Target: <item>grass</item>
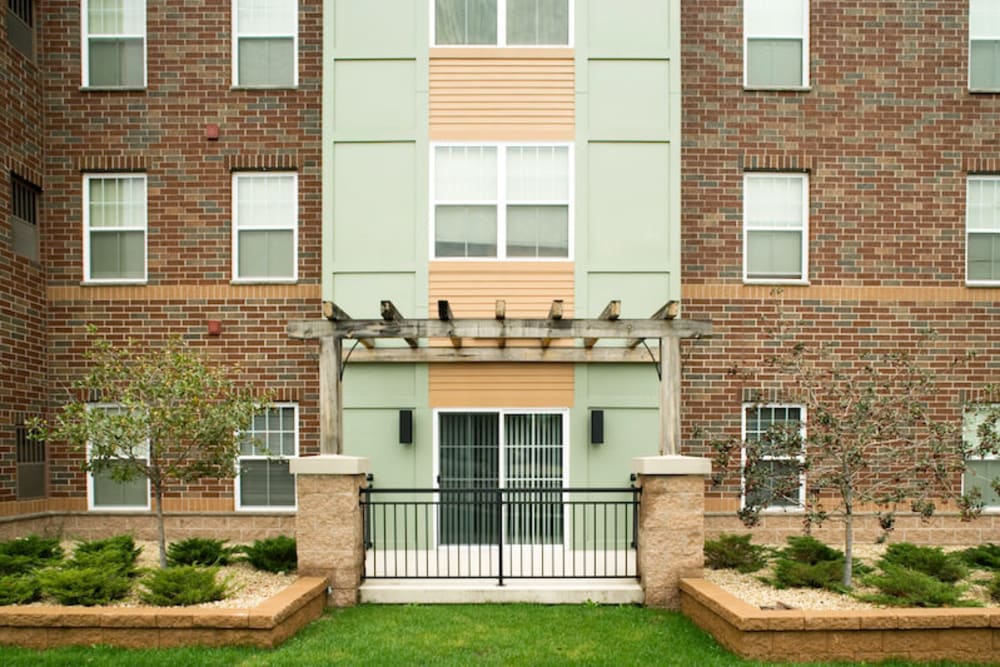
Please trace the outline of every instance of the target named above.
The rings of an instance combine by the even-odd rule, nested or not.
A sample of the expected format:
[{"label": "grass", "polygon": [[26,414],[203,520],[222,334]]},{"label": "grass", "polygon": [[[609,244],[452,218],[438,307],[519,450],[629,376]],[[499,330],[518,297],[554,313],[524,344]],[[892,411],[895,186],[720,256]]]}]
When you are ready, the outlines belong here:
[{"label": "grass", "polygon": [[[714,666],[763,664],[736,658],[680,614],[628,606],[447,605],[435,606],[387,606],[365,605],[351,609],[332,610],[273,652],[242,648],[207,649],[131,650],[96,647],[71,648],[40,651],[0,647],[0,663],[6,667],[58,665],[155,665],[234,666],[362,664],[369,665],[680,665]],[[911,663],[892,661],[884,665],[904,666]],[[853,663],[820,663],[845,666]]]}]

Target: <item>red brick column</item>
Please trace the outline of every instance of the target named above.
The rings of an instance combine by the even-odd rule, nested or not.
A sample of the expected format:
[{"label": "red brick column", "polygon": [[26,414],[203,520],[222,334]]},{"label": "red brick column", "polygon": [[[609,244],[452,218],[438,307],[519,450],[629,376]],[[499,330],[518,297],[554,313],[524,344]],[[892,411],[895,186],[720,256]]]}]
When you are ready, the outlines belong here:
[{"label": "red brick column", "polygon": [[358,457],[325,455],[295,459],[290,462],[291,471],[296,475],[297,495],[296,535],[298,555],[298,573],[303,576],[317,576],[326,578],[329,585],[328,605],[340,607],[352,606],[357,603],[363,570],[364,556],[362,513],[359,502],[359,489],[363,486],[370,467],[370,459]]},{"label": "red brick column", "polygon": [[659,456],[633,459],[633,470],[638,476],[638,484],[642,490],[640,505],[637,556],[639,574],[647,606],[680,610],[679,580],[683,578],[701,577],[703,568],[704,524],[704,478],[711,473],[711,462],[707,459],[677,456]]}]

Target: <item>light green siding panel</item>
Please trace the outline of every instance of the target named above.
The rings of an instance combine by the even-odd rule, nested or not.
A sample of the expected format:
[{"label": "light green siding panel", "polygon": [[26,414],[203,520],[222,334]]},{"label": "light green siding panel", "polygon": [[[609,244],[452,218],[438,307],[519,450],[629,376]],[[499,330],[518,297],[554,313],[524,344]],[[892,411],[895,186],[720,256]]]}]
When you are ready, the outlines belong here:
[{"label": "light green siding panel", "polygon": [[588,404],[592,407],[615,408],[613,407],[631,408],[636,407],[658,409],[658,388],[659,380],[652,359],[649,364],[619,365],[591,365],[588,370]]},{"label": "light green siding panel", "polygon": [[408,487],[424,485],[427,481],[418,479],[417,448],[413,445],[403,445],[398,442],[398,409],[344,409],[344,453],[351,456],[363,456],[371,458],[371,468],[375,477],[374,482],[376,487]]},{"label": "light green siding panel", "polygon": [[588,146],[589,158],[587,193],[589,201],[588,232],[589,270],[670,270],[671,215],[674,203],[671,199],[671,146],[665,143],[596,143]]},{"label": "light green siding panel", "polygon": [[587,25],[590,57],[662,57],[670,51],[674,28],[672,24],[673,6],[678,0],[588,0]]},{"label": "light green siding panel", "polygon": [[[378,407],[415,408],[417,400],[417,385],[416,366],[408,364],[353,364],[349,361],[344,372],[343,393],[345,408],[374,408]],[[345,341],[345,346],[353,343]]]},{"label": "light green siding panel", "polygon": [[417,105],[415,97],[417,64],[412,60],[340,60],[334,62],[334,131],[338,140],[370,140],[415,138],[417,131]]},{"label": "light green siding panel", "polygon": [[334,231],[333,238],[333,272],[412,269],[415,265],[416,249],[416,230],[422,219],[418,211],[416,145],[412,143],[388,143],[338,144],[334,147],[333,180],[335,195],[333,202]]},{"label": "light green siding panel", "polygon": [[338,57],[415,57],[418,46],[419,28],[422,24],[422,14],[426,12],[426,3],[414,0],[334,0],[325,4],[329,14],[332,3],[333,44]]},{"label": "light green siding panel", "polygon": [[596,405],[592,407],[605,409],[605,436],[603,444],[590,444],[589,429],[590,409],[582,409],[575,411],[572,419],[575,432],[577,436],[570,454],[570,485],[582,487],[591,486],[628,487],[632,461],[635,457],[656,455],[658,451],[659,424],[657,410],[653,408],[608,408]]},{"label": "light green siding panel", "polygon": [[[416,307],[415,286],[416,276],[412,273],[336,273],[333,277],[333,301],[356,319],[376,319],[381,317],[380,304],[381,300],[390,300],[405,317],[416,317],[420,315]],[[392,339],[387,339],[379,344],[389,345]]]},{"label": "light green siding panel", "polygon": [[[622,317],[627,318],[647,318],[668,301],[672,299],[677,299],[678,295],[671,291],[671,277],[669,273],[645,272],[591,273],[587,276],[587,316],[597,317],[610,300],[620,300]],[[608,341],[600,341],[599,345]]]},{"label": "light green siding panel", "polygon": [[602,140],[651,140],[666,141],[670,139],[670,61],[592,60],[589,65],[589,130],[591,139]]}]

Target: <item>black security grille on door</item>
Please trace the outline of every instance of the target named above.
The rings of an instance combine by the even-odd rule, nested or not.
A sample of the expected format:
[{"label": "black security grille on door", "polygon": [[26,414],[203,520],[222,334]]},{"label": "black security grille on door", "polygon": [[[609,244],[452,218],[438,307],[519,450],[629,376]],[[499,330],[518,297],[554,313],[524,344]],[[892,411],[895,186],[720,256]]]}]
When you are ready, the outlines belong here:
[{"label": "black security grille on door", "polygon": [[18,499],[30,499],[44,497],[46,493],[45,474],[45,441],[30,438],[28,426],[20,424],[15,427],[16,441],[17,495]]}]

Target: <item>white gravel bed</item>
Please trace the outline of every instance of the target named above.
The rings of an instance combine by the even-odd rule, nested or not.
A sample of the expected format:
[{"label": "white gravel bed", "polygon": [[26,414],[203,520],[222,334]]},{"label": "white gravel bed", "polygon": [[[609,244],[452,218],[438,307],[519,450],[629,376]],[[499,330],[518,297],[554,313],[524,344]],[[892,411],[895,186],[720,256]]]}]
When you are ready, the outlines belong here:
[{"label": "white gravel bed", "polygon": [[[771,570],[766,568],[754,573],[742,574],[734,570],[715,570],[705,567],[703,578],[753,606],[768,609],[850,610],[876,609],[880,606],[858,600],[850,596],[818,589],[802,588],[777,589],[760,581],[760,577],[771,577]],[[862,544],[855,546],[854,555],[856,559],[873,566],[885,550],[885,545]],[[977,599],[988,608],[1000,606],[989,599],[984,589],[973,585],[966,597]],[[855,592],[875,592],[860,585],[855,577]],[[945,552],[965,548],[944,546]],[[765,545],[777,549],[786,545]]]}]

